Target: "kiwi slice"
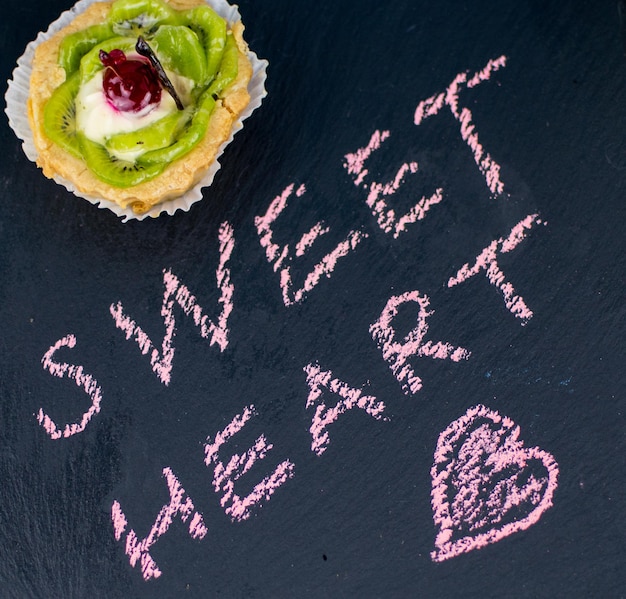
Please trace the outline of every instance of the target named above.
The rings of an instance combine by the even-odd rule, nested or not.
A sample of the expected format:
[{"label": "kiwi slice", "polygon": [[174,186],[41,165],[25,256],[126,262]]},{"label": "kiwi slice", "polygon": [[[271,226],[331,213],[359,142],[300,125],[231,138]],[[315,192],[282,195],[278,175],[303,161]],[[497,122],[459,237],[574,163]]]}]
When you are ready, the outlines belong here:
[{"label": "kiwi slice", "polygon": [[90,140],[78,131],[76,135],[82,151],[82,155],[87,165],[100,180],[115,187],[126,188],[134,186],[149,180],[157,176],[168,166],[162,163],[143,166],[132,162],[120,160],[110,155],[104,146]]},{"label": "kiwi slice", "polygon": [[79,68],[81,58],[97,44],[114,36],[111,24],[105,23],[91,26],[84,30],[69,35],[64,38],[60,44],[58,61],[60,66],[65,70],[67,77]]},{"label": "kiwi slice", "polygon": [[206,133],[210,117],[216,103],[215,99],[206,92],[200,98],[196,111],[193,118],[175,142],[167,147],[147,152],[136,159],[137,163],[148,167],[165,163],[168,164],[184,156],[196,146],[203,138]]},{"label": "kiwi slice", "polygon": [[224,53],[219,72],[207,91],[211,95],[218,95],[232,83],[236,79],[238,72],[239,53],[236,41],[231,33],[226,38],[226,43]]},{"label": "kiwi slice", "polygon": [[117,0],[111,7],[108,17],[109,22],[117,35],[126,36],[150,36],[160,24],[178,24],[180,20],[179,12],[159,0]]},{"label": "kiwi slice", "polygon": [[151,44],[155,50],[161,63],[165,68],[176,72],[180,75],[193,80],[198,86],[205,83],[207,66],[205,53],[196,33],[188,27],[167,25],[161,25],[151,40]]},{"label": "kiwi slice", "polygon": [[145,152],[164,148],[172,144],[176,139],[178,133],[190,119],[192,115],[190,108],[181,112],[177,111],[166,116],[150,125],[134,131],[113,135],[106,141],[105,145],[109,152],[116,153],[122,153],[132,151],[141,150]]},{"label": "kiwi slice", "polygon": [[136,42],[136,38],[113,37],[95,45],[92,49],[83,56],[80,62],[80,78],[81,84],[90,81],[96,73],[104,68],[100,58],[100,49],[110,53],[113,49],[120,49],[126,54],[134,52]]},{"label": "kiwi slice", "polygon": [[79,74],[75,73],[55,90],[45,105],[43,115],[43,126],[46,136],[65,150],[76,157],[81,158],[81,149],[77,139],[75,99],[79,89],[80,81]]},{"label": "kiwi slice", "polygon": [[217,14],[213,9],[208,6],[200,6],[183,12],[182,17],[186,25],[196,32],[205,51],[207,59],[206,79],[205,83],[209,83],[215,76],[221,63],[226,41],[227,29],[227,25],[226,20]]}]

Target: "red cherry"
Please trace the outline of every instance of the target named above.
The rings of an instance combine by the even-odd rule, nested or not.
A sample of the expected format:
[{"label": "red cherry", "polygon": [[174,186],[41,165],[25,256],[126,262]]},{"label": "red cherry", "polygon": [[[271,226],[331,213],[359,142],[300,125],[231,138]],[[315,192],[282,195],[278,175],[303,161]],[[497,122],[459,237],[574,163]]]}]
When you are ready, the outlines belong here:
[{"label": "red cherry", "polygon": [[103,79],[103,90],[110,104],[119,111],[126,112],[138,112],[153,104],[159,104],[161,97],[161,87],[158,76],[150,63],[142,59],[127,59],[123,52],[117,48],[108,53],[101,50],[99,56],[101,61],[106,68]]},{"label": "red cherry", "polygon": [[100,60],[104,66],[113,66],[118,65],[127,60],[124,52],[119,49],[114,49],[109,53],[103,50],[100,50],[99,55]]}]

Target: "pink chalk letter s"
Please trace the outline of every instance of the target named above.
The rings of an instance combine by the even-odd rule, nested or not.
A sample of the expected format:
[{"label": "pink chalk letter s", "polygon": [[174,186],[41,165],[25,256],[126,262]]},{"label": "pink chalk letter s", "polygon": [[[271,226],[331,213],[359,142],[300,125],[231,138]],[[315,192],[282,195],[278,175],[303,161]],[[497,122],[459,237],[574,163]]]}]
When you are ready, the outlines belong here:
[{"label": "pink chalk letter s", "polygon": [[[194,539],[203,539],[208,532],[201,514],[195,510],[193,502],[187,494],[170,468],[163,468],[163,474],[166,479],[170,498],[169,503],[163,506],[158,515],[147,536],[140,540],[133,528],[126,533],[125,552],[129,558],[131,567],[135,567],[139,562],[144,580],[160,577],[162,573],[150,553],[150,549],[162,535],[166,533],[177,516],[184,523],[189,522],[188,527],[189,535]],[[112,505],[111,514],[115,538],[119,542],[127,529],[128,522],[119,502],[115,500]]]},{"label": "pink chalk letter s", "polygon": [[76,336],[69,334],[58,341],[45,353],[42,359],[43,368],[55,377],[62,378],[66,377],[72,379],[78,387],[84,390],[91,400],[91,406],[82,415],[79,421],[65,425],[61,430],[57,425],[41,408],[37,415],[38,422],[52,439],[66,438],[83,431],[93,416],[99,413],[102,399],[102,391],[95,378],[83,371],[83,367],[63,362],[59,363],[53,360],[54,354],[63,347],[73,349],[76,345]]},{"label": "pink chalk letter s", "polygon": [[[377,322],[371,325],[369,330],[374,340],[382,352],[384,360],[388,363],[394,375],[400,384],[405,394],[416,394],[422,387],[422,381],[408,361],[413,357],[430,357],[434,359],[449,359],[456,362],[469,358],[470,352],[463,348],[442,342],[433,342],[425,339],[428,329],[427,318],[434,312],[429,309],[430,301],[428,296],[422,295],[417,290],[404,293],[399,296],[392,296],[388,301]],[[397,339],[397,333],[393,325],[393,320],[397,316],[400,306],[409,303],[416,303],[418,308],[417,325],[401,341]]]},{"label": "pink chalk letter s", "polygon": [[519,438],[521,429],[511,420],[479,404],[450,424],[439,437],[431,471],[432,485],[431,495],[434,520],[437,531],[434,550],[431,554],[432,561],[442,561],[496,542],[516,532],[528,529],[538,521],[545,511],[551,507],[558,480],[558,465],[552,455],[536,447],[527,448]]}]

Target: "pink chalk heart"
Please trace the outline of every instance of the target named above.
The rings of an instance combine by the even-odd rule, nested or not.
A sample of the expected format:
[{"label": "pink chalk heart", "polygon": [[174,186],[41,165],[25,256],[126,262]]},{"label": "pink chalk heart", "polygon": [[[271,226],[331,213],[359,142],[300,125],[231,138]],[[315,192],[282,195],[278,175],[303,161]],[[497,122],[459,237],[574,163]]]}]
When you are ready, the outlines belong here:
[{"label": "pink chalk heart", "polygon": [[435,524],[438,530],[435,542],[436,549],[431,554],[432,561],[442,561],[498,541],[514,533],[528,528],[537,522],[543,513],[551,506],[558,479],[558,465],[552,455],[536,447],[527,448],[519,438],[520,429],[513,421],[481,405],[469,409],[465,415],[453,422],[440,434],[431,471],[432,483],[431,497]]}]

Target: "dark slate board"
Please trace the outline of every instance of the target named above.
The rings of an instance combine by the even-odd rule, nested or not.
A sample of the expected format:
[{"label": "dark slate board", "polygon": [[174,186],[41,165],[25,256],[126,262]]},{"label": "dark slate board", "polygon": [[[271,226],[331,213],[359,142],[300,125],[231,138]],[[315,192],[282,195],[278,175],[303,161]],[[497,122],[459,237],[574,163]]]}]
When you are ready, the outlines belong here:
[{"label": "dark slate board", "polygon": [[[626,597],[626,468],[624,336],[626,67],[616,1],[438,2],[241,2],[250,47],[269,62],[266,100],[227,149],[214,184],[188,212],[129,224],[69,194],[28,162],[7,122],[1,129],[0,218],[2,302],[0,401],[0,580],[2,597]],[[216,277],[221,223],[231,226],[235,245],[226,264],[234,290],[225,349],[209,342],[176,302],[171,381],[165,386],[135,342],[116,327],[110,310],[118,301],[160,350],[164,334],[164,277],[172,273],[212,321],[221,313]],[[273,495],[250,507],[248,519],[231,518],[232,496],[214,487],[215,462],[205,465],[205,445],[251,404],[257,411],[217,452],[224,464],[263,437],[274,447],[233,485],[241,498],[286,461],[286,477]],[[273,242],[290,248],[292,291],[353,231],[362,237],[300,301],[285,305],[278,275],[260,242],[256,221],[291,184],[293,193],[273,226]],[[344,166],[345,156],[367,146],[375,131],[390,134],[364,164],[363,184],[392,182],[402,164],[420,165],[382,198],[398,217],[441,187],[442,198],[396,236],[380,227],[367,202],[369,193]],[[472,76],[503,55],[507,63],[459,93],[459,110],[468,109],[481,147],[499,167],[503,193],[492,194],[448,105],[415,126],[418,103],[445,91],[458,74]],[[68,7],[70,2],[26,0],[5,6],[0,38],[1,79],[7,80],[26,44]],[[418,298],[428,331],[417,331],[419,303],[403,301],[391,322],[399,340],[412,330],[417,343],[396,370],[409,365],[423,386],[405,392],[370,330],[392,297]],[[144,539],[170,499],[165,473],[171,473],[194,505],[196,538],[178,510],[166,532],[148,549],[162,575],[154,579],[126,554],[129,531]],[[41,409],[60,426],[80,420],[92,401],[75,380],[79,364],[101,389],[100,409],[79,434],[53,440],[36,418]],[[495,242],[493,257],[505,280],[489,280],[484,269],[455,287],[447,282]],[[455,422],[476,469],[453,443],[453,455],[436,458],[438,439]],[[318,405],[341,408],[318,446],[310,430]],[[431,504],[432,468],[447,473],[434,487],[457,520],[444,524]],[[59,378],[41,360],[70,333],[77,345],[57,348],[51,360],[75,366]],[[329,230],[297,257],[296,242],[321,220]],[[533,316],[523,320],[505,305],[506,281]],[[467,550],[443,556],[441,525]],[[327,387],[307,383],[306,365],[331,373]],[[490,511],[485,488],[468,496],[482,482],[504,484]],[[116,540],[111,509],[118,504],[128,523]],[[427,341],[449,343],[448,358],[434,359]],[[508,235],[529,216],[523,236],[506,245]],[[466,415],[483,405],[482,428]],[[452,361],[451,347],[466,349],[470,357]],[[520,426],[517,439],[505,424]]]}]

